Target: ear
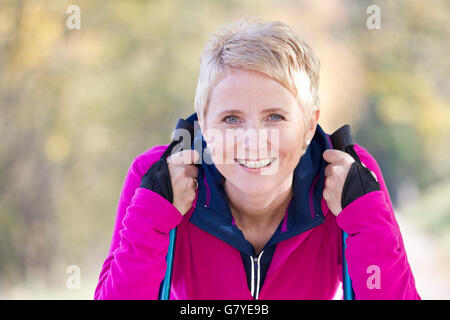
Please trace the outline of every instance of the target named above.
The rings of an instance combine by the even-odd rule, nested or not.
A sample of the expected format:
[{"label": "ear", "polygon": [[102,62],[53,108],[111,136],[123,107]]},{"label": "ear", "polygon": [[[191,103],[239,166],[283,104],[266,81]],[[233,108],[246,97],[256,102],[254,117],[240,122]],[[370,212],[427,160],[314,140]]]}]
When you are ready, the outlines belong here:
[{"label": "ear", "polygon": [[314,136],[319,118],[320,114],[320,110],[318,107],[313,113],[313,114],[310,119],[308,125],[309,123],[308,128],[309,128],[306,134],[306,139],[307,141],[311,141]]}]

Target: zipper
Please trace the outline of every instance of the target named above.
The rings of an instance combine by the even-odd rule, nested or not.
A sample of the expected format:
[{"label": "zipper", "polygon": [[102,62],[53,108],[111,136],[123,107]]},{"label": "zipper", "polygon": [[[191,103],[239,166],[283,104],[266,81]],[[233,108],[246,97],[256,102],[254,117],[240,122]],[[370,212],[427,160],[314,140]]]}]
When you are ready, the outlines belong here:
[{"label": "zipper", "polygon": [[260,264],[260,260],[264,251],[263,249],[259,255],[258,257],[250,256],[251,263],[252,267],[251,274],[251,295],[257,300],[259,296],[260,288],[260,279],[261,281],[260,272],[260,268],[261,270]]}]

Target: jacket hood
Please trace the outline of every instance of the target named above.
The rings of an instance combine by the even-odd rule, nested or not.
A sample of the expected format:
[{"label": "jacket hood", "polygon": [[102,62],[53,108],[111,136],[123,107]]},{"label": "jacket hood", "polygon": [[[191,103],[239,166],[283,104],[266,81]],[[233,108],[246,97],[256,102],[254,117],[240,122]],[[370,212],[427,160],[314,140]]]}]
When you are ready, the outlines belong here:
[{"label": "jacket hood", "polygon": [[[324,170],[327,164],[322,156],[324,150],[332,148],[331,142],[328,136],[318,124],[315,134],[305,153],[300,159],[294,171],[293,180],[293,189],[294,193],[287,210],[284,218],[271,238],[266,245],[265,248],[271,245],[299,234],[315,227],[324,222],[324,214],[321,207],[321,202],[325,179]],[[226,194],[222,182],[224,178],[208,156],[208,152],[205,153],[206,143],[199,127],[195,125],[195,138],[191,147],[199,151],[200,139],[201,141],[201,164],[198,164],[198,195],[194,210],[189,221],[201,229],[213,235],[249,255],[254,255],[254,249],[251,243],[246,240],[242,232],[234,223],[234,219],[231,213]],[[197,120],[197,114],[195,113],[185,119],[193,125]]]}]

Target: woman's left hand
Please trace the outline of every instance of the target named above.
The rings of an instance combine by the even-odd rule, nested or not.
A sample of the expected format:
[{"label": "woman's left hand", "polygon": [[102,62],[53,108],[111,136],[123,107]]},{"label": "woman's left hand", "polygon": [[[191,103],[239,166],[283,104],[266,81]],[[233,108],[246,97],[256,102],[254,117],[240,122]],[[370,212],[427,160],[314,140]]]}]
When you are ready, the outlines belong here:
[{"label": "woman's left hand", "polygon": [[323,157],[326,162],[329,163],[325,168],[325,185],[323,193],[323,196],[327,203],[328,207],[336,217],[342,211],[341,202],[343,187],[349,171],[352,165],[355,161],[352,156],[345,152],[333,149],[328,149],[323,153]]}]

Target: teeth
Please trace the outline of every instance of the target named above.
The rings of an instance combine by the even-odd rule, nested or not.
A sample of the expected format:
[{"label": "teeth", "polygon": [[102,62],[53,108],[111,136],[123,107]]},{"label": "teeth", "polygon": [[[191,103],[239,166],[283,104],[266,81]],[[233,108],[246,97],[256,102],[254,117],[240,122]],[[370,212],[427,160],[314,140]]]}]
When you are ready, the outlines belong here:
[{"label": "teeth", "polygon": [[267,159],[256,161],[247,161],[240,159],[236,159],[238,163],[247,167],[252,168],[259,168],[267,166],[268,164],[272,162],[273,159]]}]

